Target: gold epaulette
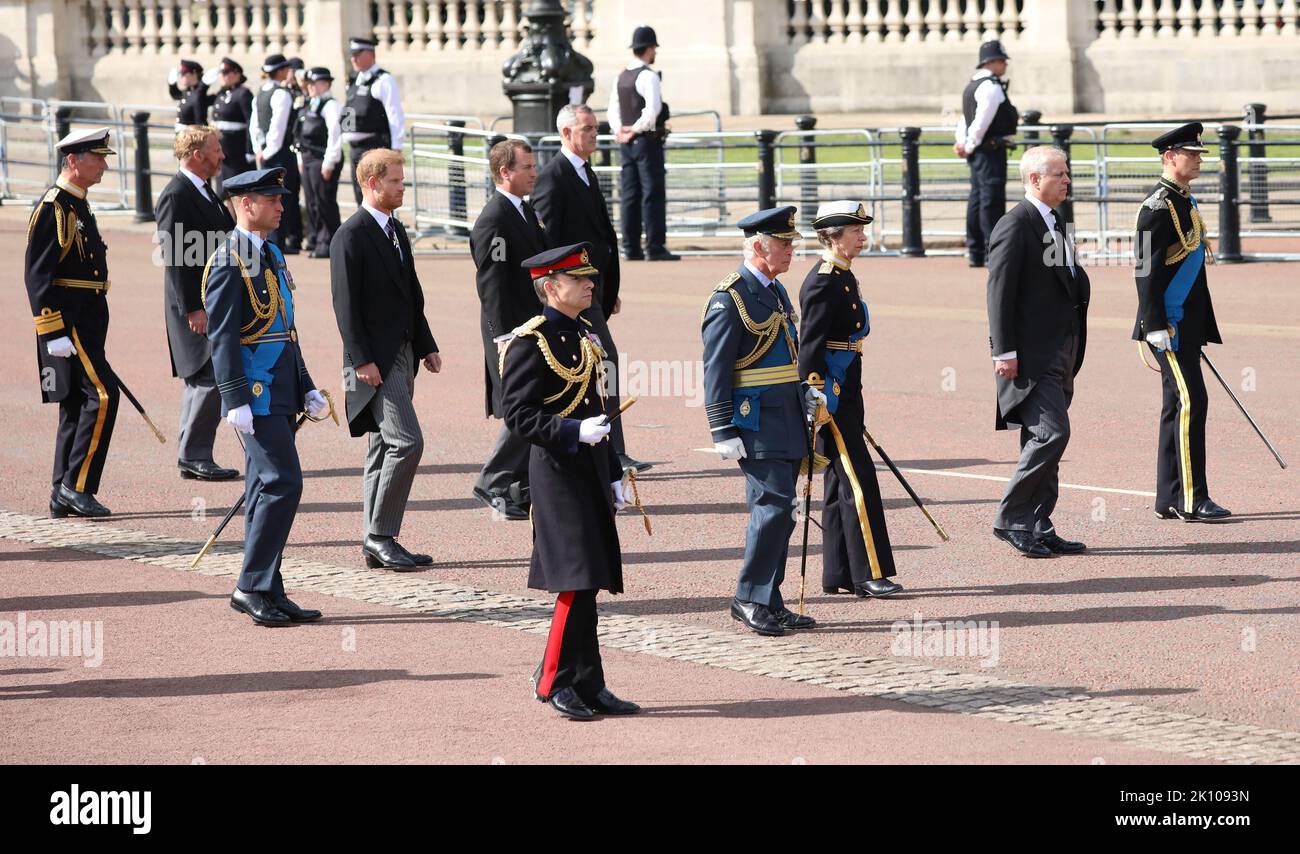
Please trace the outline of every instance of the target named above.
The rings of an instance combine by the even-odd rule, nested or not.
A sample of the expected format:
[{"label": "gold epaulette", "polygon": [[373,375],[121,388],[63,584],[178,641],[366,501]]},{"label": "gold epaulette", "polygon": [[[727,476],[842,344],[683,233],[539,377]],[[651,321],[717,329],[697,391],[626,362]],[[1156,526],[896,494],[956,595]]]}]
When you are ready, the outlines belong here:
[{"label": "gold epaulette", "polygon": [[742,278],[738,272],[733,271],[715,286],[714,291],[719,292],[726,291]]},{"label": "gold epaulette", "polygon": [[56,185],[48,189],[46,193],[34,207],[30,216],[27,233],[27,242],[30,243],[32,231],[36,220],[45,204],[55,204],[56,233],[61,222],[61,209],[57,204],[56,200],[60,190]]},{"label": "gold epaulette", "polygon": [[818,273],[823,275],[830,274],[834,271],[835,265],[830,261],[825,261],[818,267]]},{"label": "gold epaulette", "polygon": [[546,339],[538,330],[545,320],[544,315],[538,315],[513,330],[513,335],[502,348],[499,358],[499,371],[503,376],[505,356],[510,344],[519,337],[529,336],[533,338],[548,368],[565,383],[565,388],[556,394],[544,399],[544,403],[550,404],[560,400],[576,386],[576,391],[568,405],[557,415],[563,418],[571,414],[583,400],[594,378],[603,397],[605,374],[602,360],[593,341],[586,335],[579,336],[582,355],[581,363],[574,369],[562,365],[552,352]]},{"label": "gold epaulette", "polygon": [[511,331],[511,337],[502,343],[499,355],[499,375],[504,374],[504,364],[507,348],[517,337],[537,334],[535,330],[544,323],[546,318],[539,313]]}]

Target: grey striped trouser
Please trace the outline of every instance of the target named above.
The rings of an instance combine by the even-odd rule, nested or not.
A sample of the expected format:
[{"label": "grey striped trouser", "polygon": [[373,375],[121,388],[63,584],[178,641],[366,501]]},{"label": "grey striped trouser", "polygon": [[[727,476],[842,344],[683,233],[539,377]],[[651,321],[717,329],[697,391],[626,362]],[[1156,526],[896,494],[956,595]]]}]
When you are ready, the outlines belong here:
[{"label": "grey striped trouser", "polygon": [[392,538],[399,534],[405,509],[423,451],[423,437],[413,402],[415,368],[412,347],[407,344],[400,348],[395,361],[369,405],[370,411],[379,427],[379,431],[370,433],[363,483],[363,510],[364,534]]}]

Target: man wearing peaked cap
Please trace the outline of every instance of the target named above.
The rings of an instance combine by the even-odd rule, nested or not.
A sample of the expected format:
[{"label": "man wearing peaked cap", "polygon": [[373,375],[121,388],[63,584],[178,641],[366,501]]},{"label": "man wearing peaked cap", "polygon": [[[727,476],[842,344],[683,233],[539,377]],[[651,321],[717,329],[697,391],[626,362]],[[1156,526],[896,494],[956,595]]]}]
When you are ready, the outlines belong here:
[{"label": "man wearing peaked cap", "polygon": [[533,675],[534,696],[568,718],[586,720],[600,714],[617,715],[636,713],[638,705],[619,699],[606,687],[597,637],[596,595],[601,589],[617,594],[623,591],[621,552],[614,514],[626,504],[619,461],[608,439],[612,409],[605,398],[604,352],[583,312],[591,307],[596,269],[590,263],[591,243],[582,243],[549,249],[522,261],[544,306],[541,313],[515,329],[500,355],[505,420],[508,428],[530,444],[529,465],[534,546],[527,585],[558,595],[543,660]]},{"label": "man wearing peaked cap", "polygon": [[177,131],[186,126],[207,124],[209,109],[216,100],[216,96],[209,94],[209,87],[215,80],[211,73],[205,74],[202,67],[198,62],[183,58],[178,66],[169,72],[168,81],[170,96],[178,102],[175,126]]},{"label": "man wearing peaked cap", "polygon": [[1018,126],[1019,113],[1009,100],[1005,75],[1009,58],[1000,41],[993,40],[981,44],[976,72],[962,93],[962,113],[956,128],[955,154],[966,159],[970,168],[970,189],[967,208],[966,239],[968,261],[971,267],[984,267],[993,228],[1006,210],[1007,155]]},{"label": "man wearing peaked cap", "polygon": [[356,166],[368,151],[378,148],[388,148],[398,151],[403,150],[405,117],[396,78],[376,63],[376,41],[368,37],[352,37],[349,42],[350,61],[355,75],[346,92],[346,119],[342,139],[344,144],[348,145],[351,168],[351,179],[357,204],[361,204],[363,199],[362,188],[356,179]]},{"label": "man wearing peaked cap", "polygon": [[791,206],[759,211],[737,223],[743,234],[744,263],[714,287],[703,309],[702,328],[706,413],[715,450],[723,460],[737,460],[746,480],[750,515],[743,561],[730,615],[760,635],[777,636],[789,629],[810,629],[815,621],[786,609],[781,593],[790,536],[795,527],[796,478],[801,460],[808,456],[810,438],[807,414],[825,395],[801,382],[798,366],[798,318],[786,290],[777,277],[789,270],[798,233],[795,223],[796,208]]},{"label": "man wearing peaked cap", "polygon": [[828,593],[851,592],[860,597],[887,597],[903,589],[893,580],[895,565],[874,463],[867,446],[862,383],[862,346],[871,328],[867,306],[851,266],[866,244],[865,226],[872,221],[861,201],[840,201],[821,204],[812,223],[824,253],[808,272],[800,292],[801,312],[799,374],[811,386],[822,390],[827,400],[824,409],[818,413],[818,449],[830,461],[826,469],[823,512],[823,591]]},{"label": "man wearing peaked cap", "polygon": [[301,608],[287,598],[279,566],[302,493],[302,473],[295,445],[295,416],[304,411],[315,420],[325,417],[330,405],[315,386],[303,360],[296,329],[293,281],[279,249],[266,238],[278,226],[283,208],[281,200],[288,194],[283,168],[249,171],[226,181],[225,192],[232,201],[238,225],[206,262],[201,287],[214,373],[221,400],[221,414],[240,435],[245,451],[246,476],[245,545],[242,569],[229,605],[262,626],[283,626],[320,619],[321,612]]},{"label": "man wearing peaked cap", "polygon": [[308,226],[304,245],[312,245],[311,258],[328,258],[330,242],[340,223],[337,193],[342,161],[341,126],[341,106],[331,93],[333,77],[326,67],[313,67],[306,73],[307,100],[297,116],[295,147],[301,157]]},{"label": "man wearing peaked cap", "polygon": [[280,246],[285,254],[296,254],[301,250],[302,232],[301,210],[299,201],[300,177],[297,159],[290,146],[295,125],[294,94],[287,84],[293,74],[293,62],[282,54],[274,54],[267,57],[262,66],[263,75],[267,78],[254,100],[254,121],[250,129],[250,138],[258,169],[281,168],[284,172],[286,192],[283,204],[283,215],[278,226],[267,238]]},{"label": "man wearing peaked cap", "polygon": [[254,168],[255,160],[249,131],[253,113],[253,94],[245,85],[246,79],[241,65],[228,57],[222,59],[217,69],[221,85],[213,106],[212,124],[219,132],[224,158],[217,184],[217,192],[221,194],[224,180]]},{"label": "man wearing peaked cap", "polygon": [[1135,246],[1138,311],[1132,338],[1151,350],[1162,374],[1163,395],[1158,443],[1156,516],[1165,519],[1180,518],[1186,521],[1214,521],[1232,514],[1209,498],[1206,474],[1206,427],[1208,398],[1200,365],[1202,348],[1208,343],[1222,343],[1208,287],[1206,265],[1211,257],[1206,230],[1190,185],[1200,174],[1202,154],[1207,150],[1201,143],[1202,124],[1194,121],[1163,134],[1151,142],[1162,158],[1162,178],[1139,210],[1136,225]]},{"label": "man wearing peaked cap", "polygon": [[95,499],[113,432],[120,394],[118,380],[106,359],[105,346],[109,323],[107,249],[87,200],[88,189],[99,183],[107,166],[106,156],[114,153],[108,143],[109,128],[72,131],[57,143],[61,169],[58,179],[37,204],[30,217],[25,262],[25,282],[37,334],[37,357],[43,402],[60,404],[49,509],[51,517],[105,517],[111,512]]}]

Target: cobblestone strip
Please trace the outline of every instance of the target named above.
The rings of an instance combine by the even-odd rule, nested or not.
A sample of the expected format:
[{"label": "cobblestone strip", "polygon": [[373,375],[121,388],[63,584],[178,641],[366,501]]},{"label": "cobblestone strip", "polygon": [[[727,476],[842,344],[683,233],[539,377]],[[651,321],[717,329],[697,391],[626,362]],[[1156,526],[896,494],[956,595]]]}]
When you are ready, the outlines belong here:
[{"label": "cobblestone strip", "polygon": [[[1300,763],[1300,734],[1094,697],[1066,689],[1032,685],[892,658],[873,658],[830,650],[790,637],[777,640],[601,610],[600,637],[605,647],[762,676],[811,684],[841,691],[1076,735],[1118,742],[1195,759],[1233,763]],[[554,603],[547,600],[439,581],[415,575],[377,572],[286,557],[281,569],[290,588],[537,634],[546,633]],[[0,537],[27,543],[58,547],[210,576],[236,577],[243,552],[219,544],[195,570],[189,565],[200,544],[154,534],[122,530],[102,523],[48,519],[0,510]]]}]

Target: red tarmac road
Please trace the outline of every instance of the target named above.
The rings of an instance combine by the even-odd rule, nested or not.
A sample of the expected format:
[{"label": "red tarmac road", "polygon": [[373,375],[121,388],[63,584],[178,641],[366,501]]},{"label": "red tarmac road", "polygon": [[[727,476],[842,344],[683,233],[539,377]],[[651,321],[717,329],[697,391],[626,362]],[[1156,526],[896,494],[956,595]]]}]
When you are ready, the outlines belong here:
[{"label": "red tarmac road", "polygon": [[[1063,481],[1087,488],[1063,490],[1055,521],[1063,535],[1089,543],[1085,557],[1023,560],[989,535],[992,512],[1017,453],[1013,434],[995,433],[982,275],[957,259],[865,259],[854,264],[873,316],[864,372],[870,431],[908,475],[953,539],[943,544],[886,471],[880,475],[905,595],[878,602],[822,595],[819,547],[809,555],[808,607],[822,627],[799,641],[870,658],[890,657],[895,620],[986,620],[1000,624],[999,661],[987,669],[973,656],[905,660],[1289,732],[1300,730],[1296,662],[1300,493],[1293,470],[1281,472],[1219,388],[1211,387],[1209,474],[1212,496],[1238,515],[1217,526],[1156,521],[1150,511],[1160,381],[1139,363],[1130,335],[1135,299],[1129,267],[1094,268],[1088,355],[1077,387]],[[0,660],[0,696],[8,733],[0,759],[9,762],[494,761],[807,762],[1172,762],[1184,756],[611,649],[604,664],[612,688],[648,708],[642,718],[570,725],[528,698],[527,680],[543,643],[534,635],[312,593],[299,598],[330,618],[320,625],[278,632],[257,629],[227,608],[230,580],[0,539],[0,618],[105,620],[105,658],[98,669],[60,658]],[[630,453],[657,466],[638,480],[656,531],[649,539],[636,517],[622,519],[627,595],[600,597],[603,609],[728,632],[738,631],[726,612],[743,548],[745,498],[736,467],[697,450],[710,443],[702,409],[660,387],[623,415]],[[472,265],[465,257],[421,257],[418,263],[445,371],[419,375],[416,401],[427,443],[401,540],[435,557],[426,577],[493,591],[525,594],[529,526],[492,520],[469,490],[498,426],[482,418],[482,357]],[[171,378],[162,323],[161,284],[146,230],[104,216],[112,276],[109,358],[173,444],[161,447],[124,400],[100,497],[116,514],[105,527],[202,541],[243,487],[179,480],[173,463],[180,382]],[[1262,264],[1210,268],[1210,281],[1226,342],[1210,354],[1285,457],[1300,458],[1295,424],[1300,413],[1300,302],[1294,265]],[[9,332],[0,342],[0,406],[5,414],[0,509],[40,516],[45,512],[56,410],[39,404],[29,307],[20,282],[25,218],[7,205],[0,214],[0,247],[11,258],[9,285],[0,297]],[[698,318],[709,291],[736,261],[709,257],[670,265],[629,263],[614,333],[635,374],[651,362],[676,363],[687,396],[698,391]],[[360,471],[365,444],[330,424],[314,424],[298,437],[307,484],[288,556],[359,567]],[[298,288],[298,326],[317,383],[338,390],[341,352],[329,300],[328,262],[290,258]],[[222,429],[216,461],[243,468],[235,438]],[[784,593],[798,595],[797,533]],[[795,290],[814,260],[805,256],[784,279]],[[348,627],[356,630],[355,652],[339,640]],[[225,537],[236,544],[243,530],[236,520]]]}]

